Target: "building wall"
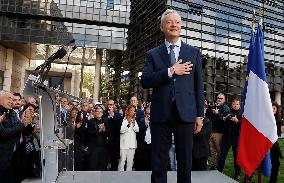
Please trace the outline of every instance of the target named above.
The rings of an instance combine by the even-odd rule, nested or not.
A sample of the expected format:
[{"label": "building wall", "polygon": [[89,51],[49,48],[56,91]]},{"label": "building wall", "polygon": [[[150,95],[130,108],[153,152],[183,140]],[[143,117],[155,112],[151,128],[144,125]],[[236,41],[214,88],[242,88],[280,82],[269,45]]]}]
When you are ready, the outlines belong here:
[{"label": "building wall", "polygon": [[8,90],[14,92],[20,92],[22,88],[24,85],[25,74],[25,70],[28,66],[29,62],[29,59],[23,55],[16,51],[12,49],[7,49],[4,47],[0,45],[0,71],[4,71],[3,90]]},{"label": "building wall", "polygon": [[11,85],[11,91],[16,92],[20,92],[22,89],[24,85],[25,81],[25,71],[29,66],[29,59],[23,55],[18,52],[14,50],[13,51],[13,60],[12,64]]},{"label": "building wall", "polygon": [[0,45],[0,71],[5,71],[5,67],[6,57],[6,48]]},{"label": "building wall", "polygon": [[[21,92],[23,89],[26,80],[29,74],[32,74],[34,69],[35,69],[35,64],[31,64],[32,66],[31,68],[29,64],[30,63],[29,59],[22,54],[12,49],[7,49],[4,47],[0,45],[0,71],[4,71],[3,89],[6,90],[13,92]],[[64,80],[64,90],[75,96],[79,96],[80,73],[76,71],[69,70],[67,71],[72,73],[72,77],[66,77]],[[60,76],[62,72],[62,76],[65,70],[61,69],[51,69],[50,72],[55,72],[60,74],[55,74]]]}]

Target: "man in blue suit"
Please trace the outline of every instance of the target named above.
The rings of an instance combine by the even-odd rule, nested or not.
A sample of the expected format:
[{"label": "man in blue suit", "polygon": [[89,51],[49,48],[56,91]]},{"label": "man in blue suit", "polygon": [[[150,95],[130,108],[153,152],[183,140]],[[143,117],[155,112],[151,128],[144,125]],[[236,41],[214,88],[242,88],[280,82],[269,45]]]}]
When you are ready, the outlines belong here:
[{"label": "man in blue suit", "polygon": [[151,103],[151,115],[152,161],[152,170],[151,183],[167,183],[168,152],[171,145],[172,132],[174,135],[177,157],[177,183],[191,183],[192,148],[193,134],[200,132],[203,124],[204,108],[204,96],[202,66],[199,50],[182,42],[180,38],[181,26],[181,17],[175,10],[166,10],[161,17],[161,30],[165,36],[165,43],[158,47],[151,50],[146,53],[144,69],[142,74],[141,83],[144,88],[153,88]]}]

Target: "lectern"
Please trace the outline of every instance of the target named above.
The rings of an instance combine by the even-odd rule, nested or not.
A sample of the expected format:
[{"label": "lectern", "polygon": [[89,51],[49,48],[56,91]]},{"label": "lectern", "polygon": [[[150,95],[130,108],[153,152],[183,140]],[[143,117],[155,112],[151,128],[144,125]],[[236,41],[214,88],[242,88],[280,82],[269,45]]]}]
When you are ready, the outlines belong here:
[{"label": "lectern", "polygon": [[[34,97],[38,102],[39,122],[40,131],[39,136],[40,134],[41,156],[41,175],[42,183],[52,183],[57,181],[61,175],[66,171],[73,171],[74,169],[73,156],[74,158],[73,149],[73,142],[74,137],[70,133],[66,133],[66,122],[63,122],[60,105],[56,105],[55,98],[55,94],[66,95],[70,95],[65,92],[50,88],[41,82],[37,82],[37,78],[31,74],[27,80],[23,92],[23,97]],[[70,168],[70,160],[72,165],[72,167]],[[68,163],[69,167],[67,168]]]}]

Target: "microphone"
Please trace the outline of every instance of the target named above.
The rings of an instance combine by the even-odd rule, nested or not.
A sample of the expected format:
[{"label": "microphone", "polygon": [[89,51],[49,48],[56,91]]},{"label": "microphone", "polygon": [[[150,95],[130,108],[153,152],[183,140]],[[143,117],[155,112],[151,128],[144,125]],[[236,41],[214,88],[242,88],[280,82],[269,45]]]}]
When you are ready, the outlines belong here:
[{"label": "microphone", "polygon": [[[35,70],[35,71],[40,70],[39,72],[39,76],[41,76],[46,68],[47,71],[48,72],[50,68],[50,64],[56,59],[62,59],[67,53],[67,52],[64,48],[64,47],[69,45],[75,43],[75,39],[72,39],[63,46],[58,50],[57,51],[57,52],[53,54],[42,64],[38,66]],[[73,46],[72,50],[73,52],[76,48],[76,46]]]},{"label": "microphone", "polygon": [[[64,47],[69,45],[75,43],[75,39],[72,39],[63,46],[55,53],[46,60],[53,61],[56,59],[62,59],[67,53],[67,52],[64,48]],[[74,45],[71,52],[75,50],[76,49],[76,45],[75,47]]]},{"label": "microphone", "polygon": [[59,49],[59,50],[47,59],[50,61],[52,61],[56,59],[62,59],[67,53],[67,52],[63,47]]}]

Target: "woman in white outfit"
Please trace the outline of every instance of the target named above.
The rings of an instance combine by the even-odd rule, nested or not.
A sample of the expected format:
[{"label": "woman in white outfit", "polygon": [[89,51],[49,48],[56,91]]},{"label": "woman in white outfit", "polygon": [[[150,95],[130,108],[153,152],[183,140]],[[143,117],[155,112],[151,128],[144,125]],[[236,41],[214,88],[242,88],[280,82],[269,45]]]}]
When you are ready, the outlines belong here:
[{"label": "woman in white outfit", "polygon": [[120,131],[120,153],[119,168],[118,166],[119,171],[124,171],[125,161],[127,161],[126,171],[132,171],[133,162],[135,151],[136,147],[137,149],[136,133],[139,132],[139,128],[137,123],[135,120],[135,115],[136,111],[134,106],[130,106],[126,109],[125,113],[125,117],[123,120],[122,125]]}]

